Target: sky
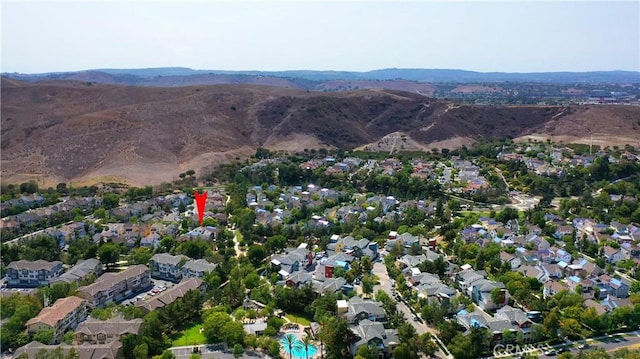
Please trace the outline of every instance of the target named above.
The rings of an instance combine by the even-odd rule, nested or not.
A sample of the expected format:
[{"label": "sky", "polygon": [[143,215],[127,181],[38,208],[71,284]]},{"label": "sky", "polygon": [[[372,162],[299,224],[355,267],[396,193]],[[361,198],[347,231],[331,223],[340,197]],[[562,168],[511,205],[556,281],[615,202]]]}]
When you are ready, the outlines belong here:
[{"label": "sky", "polygon": [[322,1],[304,0],[279,2],[265,1],[108,1],[35,2],[1,0],[1,71],[28,73],[57,72],[104,68],[184,67],[217,70],[329,70],[362,71],[385,68],[421,68],[460,69],[484,72],[516,72],[640,70],[640,1],[470,1]]}]

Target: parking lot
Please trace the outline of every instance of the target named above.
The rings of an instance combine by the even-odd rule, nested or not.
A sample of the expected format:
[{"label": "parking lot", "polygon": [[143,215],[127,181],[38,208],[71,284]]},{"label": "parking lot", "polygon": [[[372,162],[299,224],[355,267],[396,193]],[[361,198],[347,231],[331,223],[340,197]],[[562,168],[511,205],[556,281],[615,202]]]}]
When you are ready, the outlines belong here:
[{"label": "parking lot", "polygon": [[152,298],[158,294],[174,286],[174,283],[166,280],[153,279],[152,282],[153,286],[146,291],[138,294],[132,298],[125,300],[120,304],[125,305],[133,305],[137,302],[141,300],[148,300]]}]

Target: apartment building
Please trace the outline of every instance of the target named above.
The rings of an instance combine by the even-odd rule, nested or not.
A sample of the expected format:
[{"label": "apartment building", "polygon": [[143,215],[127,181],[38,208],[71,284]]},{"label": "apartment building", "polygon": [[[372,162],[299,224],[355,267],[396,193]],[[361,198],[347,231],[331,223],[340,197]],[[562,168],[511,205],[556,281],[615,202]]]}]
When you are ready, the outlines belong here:
[{"label": "apartment building", "polygon": [[43,260],[32,261],[22,260],[12,262],[7,266],[6,271],[7,285],[10,287],[30,287],[32,288],[49,285],[52,280],[60,276],[63,272],[62,262],[58,261],[50,262]]},{"label": "apartment building", "polygon": [[43,308],[37,316],[27,321],[26,325],[28,333],[32,335],[42,329],[50,329],[54,331],[53,343],[59,343],[67,330],[75,329],[79,323],[85,320],[87,316],[87,307],[85,299],[74,296],[58,299],[52,306]]},{"label": "apartment building", "polygon": [[78,290],[83,298],[87,299],[89,308],[102,308],[113,302],[118,303],[139,293],[151,287],[151,272],[148,267],[141,265],[134,265],[123,271],[118,273],[105,273],[92,284],[87,286],[80,287]]},{"label": "apartment building", "polygon": [[183,255],[173,255],[166,253],[160,253],[154,255],[150,260],[149,264],[151,271],[151,275],[153,278],[167,280],[175,282],[179,282],[182,278],[183,274],[182,266],[188,261],[192,259]]},{"label": "apartment building", "polygon": [[159,309],[174,302],[178,299],[183,297],[191,290],[199,290],[202,294],[206,289],[206,284],[201,278],[190,278],[185,280],[165,291],[160,293],[148,300],[136,302],[136,306],[140,308],[145,314],[154,310]]},{"label": "apartment building", "polygon": [[101,262],[94,258],[90,258],[92,259],[81,260],[76,263],[73,267],[63,274],[56,278],[51,281],[52,284],[60,282],[69,283],[67,284],[79,283],[93,275],[100,276],[103,272],[103,266]]},{"label": "apartment building", "polygon": [[78,345],[97,344],[102,344],[120,341],[123,336],[129,334],[138,335],[140,331],[143,321],[140,317],[130,320],[125,320],[122,316],[117,316],[104,321],[94,318],[89,318],[85,321],[79,324],[74,334],[74,344]]},{"label": "apartment building", "polygon": [[197,260],[191,260],[185,263],[182,269],[182,274],[183,278],[195,278],[193,277],[201,278],[207,273],[213,271],[218,265],[210,263],[204,259],[199,259]]}]

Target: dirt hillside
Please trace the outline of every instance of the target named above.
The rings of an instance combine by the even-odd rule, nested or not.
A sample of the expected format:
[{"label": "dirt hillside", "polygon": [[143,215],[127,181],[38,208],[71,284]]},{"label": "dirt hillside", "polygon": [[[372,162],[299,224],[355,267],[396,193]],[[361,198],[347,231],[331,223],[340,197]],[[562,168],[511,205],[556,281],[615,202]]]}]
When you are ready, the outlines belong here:
[{"label": "dirt hillside", "polygon": [[133,87],[69,81],[26,83],[2,79],[1,108],[1,149],[2,181],[13,182],[34,178],[46,184],[71,181],[85,183],[118,180],[138,185],[172,180],[187,169],[199,170],[211,164],[251,156],[259,146],[280,150],[300,151],[306,148],[365,148],[387,150],[394,141],[407,149],[442,147],[468,142],[479,137],[563,136],[578,141],[598,134],[620,145],[637,142],[640,136],[640,108],[628,106],[550,107],[500,107],[461,105],[427,98],[413,93],[374,89],[329,93],[253,85],[229,85],[174,87]]}]

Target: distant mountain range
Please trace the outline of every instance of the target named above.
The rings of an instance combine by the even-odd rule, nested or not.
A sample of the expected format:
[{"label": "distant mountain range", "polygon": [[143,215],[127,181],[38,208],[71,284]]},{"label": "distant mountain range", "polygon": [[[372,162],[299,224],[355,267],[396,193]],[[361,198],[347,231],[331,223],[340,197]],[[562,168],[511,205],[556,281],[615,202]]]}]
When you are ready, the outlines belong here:
[{"label": "distant mountain range", "polygon": [[322,71],[302,70],[280,71],[234,71],[212,70],[197,70],[181,67],[164,67],[162,68],[130,69],[100,69],[71,72],[58,72],[35,74],[4,73],[3,76],[24,81],[35,81],[53,79],[95,78],[114,83],[133,85],[154,85],[155,82],[166,83],[171,81],[158,81],[158,78],[177,78],[194,77],[194,82],[198,83],[197,77],[217,75],[244,78],[262,77],[288,79],[302,88],[306,81],[306,87],[312,87],[313,83],[332,81],[377,81],[404,80],[425,83],[488,83],[511,82],[532,82],[565,84],[580,83],[604,83],[619,84],[640,83],[640,72],[632,71],[555,72],[518,73],[496,72],[479,72],[449,69],[399,69],[395,68],[374,70],[365,72],[343,71]]}]

